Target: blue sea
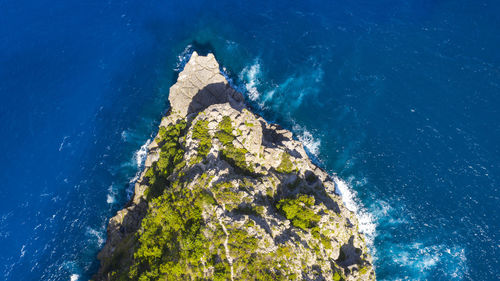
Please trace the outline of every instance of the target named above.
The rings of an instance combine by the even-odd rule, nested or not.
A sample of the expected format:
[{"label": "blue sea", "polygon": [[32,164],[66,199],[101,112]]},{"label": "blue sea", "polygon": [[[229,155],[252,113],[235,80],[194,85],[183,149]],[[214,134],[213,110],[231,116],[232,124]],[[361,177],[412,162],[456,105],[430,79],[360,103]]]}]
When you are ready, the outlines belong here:
[{"label": "blue sea", "polygon": [[370,245],[379,280],[500,280],[500,2],[483,0],[275,1],[172,1],[126,0],[86,1],[0,0],[0,280],[88,280],[98,269],[97,253],[105,242],[107,220],[126,203],[131,194],[131,186],[144,160],[146,144],[155,134],[162,115],[168,110],[168,91],[192,51],[213,52],[221,64],[221,70],[245,96],[251,107],[269,121],[278,123],[294,132],[316,162],[337,178],[345,203],[356,212]]}]

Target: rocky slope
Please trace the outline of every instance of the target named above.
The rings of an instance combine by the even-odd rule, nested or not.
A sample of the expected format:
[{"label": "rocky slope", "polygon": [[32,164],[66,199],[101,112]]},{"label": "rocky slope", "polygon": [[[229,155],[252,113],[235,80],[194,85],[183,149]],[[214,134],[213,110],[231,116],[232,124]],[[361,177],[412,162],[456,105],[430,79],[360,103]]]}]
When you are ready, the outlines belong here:
[{"label": "rocky slope", "polygon": [[219,70],[219,66],[213,55],[199,56],[195,51],[170,91],[171,111],[162,120],[158,135],[149,147],[145,170],[136,184],[134,198],[109,221],[107,243],[99,255],[101,266],[94,280],[375,280],[375,275],[363,236],[359,232],[355,215],[344,207],[341,199],[335,192],[335,184],[329,176],[310,161],[301,143],[293,139],[292,133],[266,121],[248,110],[241,94],[232,89]]}]

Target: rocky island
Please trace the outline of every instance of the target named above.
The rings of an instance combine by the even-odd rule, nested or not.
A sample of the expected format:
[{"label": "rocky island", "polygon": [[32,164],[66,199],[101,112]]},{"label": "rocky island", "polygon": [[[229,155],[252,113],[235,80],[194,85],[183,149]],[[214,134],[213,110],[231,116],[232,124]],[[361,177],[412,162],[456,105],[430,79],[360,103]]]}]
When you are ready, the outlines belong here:
[{"label": "rocky island", "polygon": [[101,266],[93,280],[331,280],[375,280],[375,274],[364,236],[359,232],[356,216],[344,206],[331,176],[311,162],[301,143],[294,139],[291,132],[268,122],[248,109],[241,93],[234,90],[220,72],[219,65],[212,54],[201,56],[194,52],[174,85],[170,89],[169,101],[171,106],[169,113],[162,119],[157,136],[149,146],[145,168],[135,186],[135,192],[132,200],[109,221],[106,244],[98,256]]}]

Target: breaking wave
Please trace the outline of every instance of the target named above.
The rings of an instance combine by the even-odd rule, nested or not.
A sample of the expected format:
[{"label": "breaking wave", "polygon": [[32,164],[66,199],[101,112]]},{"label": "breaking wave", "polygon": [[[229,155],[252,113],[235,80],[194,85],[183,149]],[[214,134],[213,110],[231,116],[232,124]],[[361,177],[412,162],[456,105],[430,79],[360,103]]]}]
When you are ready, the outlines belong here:
[{"label": "breaking wave", "polygon": [[94,238],[97,243],[98,246],[100,247],[104,244],[105,240],[104,235],[104,231],[99,231],[89,227],[87,229],[87,234],[93,238]]},{"label": "breaking wave", "polygon": [[351,211],[355,213],[358,220],[359,227],[361,232],[366,236],[367,240],[367,244],[374,254],[375,249],[373,247],[376,234],[376,230],[377,224],[374,215],[365,208],[358,198],[355,190],[349,186],[349,184],[338,177],[334,176],[334,180],[336,188],[336,192],[340,195],[345,206]]},{"label": "breaking wave", "polygon": [[134,154],[135,163],[137,168],[137,171],[135,175],[130,181],[131,184],[136,182],[139,178],[147,156],[148,148],[149,144],[151,143],[151,139],[148,139]]},{"label": "breaking wave", "polygon": [[177,56],[177,61],[174,71],[179,72],[183,70],[186,64],[189,60],[193,52],[193,47],[190,43],[190,45],[187,45],[183,51]]},{"label": "breaking wave", "polygon": [[244,68],[239,76],[240,80],[246,81],[245,86],[249,99],[253,101],[258,101],[260,94],[256,87],[260,85],[261,67],[259,61],[259,59],[255,59],[253,64]]},{"label": "breaking wave", "polygon": [[109,204],[114,204],[116,201],[117,190],[115,189],[113,184],[109,186],[108,191],[106,202]]},{"label": "breaking wave", "polygon": [[305,97],[318,94],[319,89],[319,85],[322,81],[324,73],[320,64],[316,63],[314,59],[311,59],[311,68],[292,74],[279,83],[272,81],[272,79],[262,79],[264,75],[261,59],[255,58],[252,63],[243,68],[238,77],[244,85],[244,89],[248,98],[253,102],[256,103],[263,109],[269,108],[274,110],[290,112],[296,110],[302,103]]},{"label": "breaking wave", "polygon": [[312,133],[303,127],[297,124],[296,123],[293,127],[293,131],[298,135],[297,137],[301,143],[302,143],[309,153],[313,154],[315,157],[319,156],[320,148],[321,144],[321,140],[313,136]]}]

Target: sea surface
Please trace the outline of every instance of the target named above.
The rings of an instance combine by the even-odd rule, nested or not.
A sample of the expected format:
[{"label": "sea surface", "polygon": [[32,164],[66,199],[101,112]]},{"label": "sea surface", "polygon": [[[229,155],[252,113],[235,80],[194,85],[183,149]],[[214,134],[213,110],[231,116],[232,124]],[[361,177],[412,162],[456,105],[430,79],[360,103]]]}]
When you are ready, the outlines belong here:
[{"label": "sea surface", "polygon": [[87,280],[99,269],[96,255],[105,242],[107,220],[126,203],[131,194],[131,186],[144,160],[146,144],[155,134],[162,115],[168,110],[168,91],[192,51],[214,52],[230,82],[245,94],[251,107],[267,119],[293,131],[317,163],[334,175],[346,204],[356,212],[370,243],[378,278],[382,280],[500,280],[500,1],[432,0],[324,1],[208,1],[88,0],[84,1],[0,0],[0,280]]}]

